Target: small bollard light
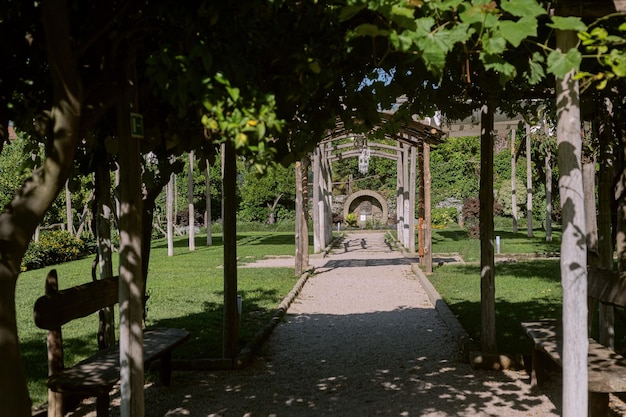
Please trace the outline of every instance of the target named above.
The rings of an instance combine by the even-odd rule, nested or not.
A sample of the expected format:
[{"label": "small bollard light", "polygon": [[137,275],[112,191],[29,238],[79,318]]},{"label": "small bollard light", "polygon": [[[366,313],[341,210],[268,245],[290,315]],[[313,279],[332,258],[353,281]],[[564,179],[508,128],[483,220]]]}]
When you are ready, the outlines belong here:
[{"label": "small bollard light", "polygon": [[496,253],[499,254],[500,254],[500,242],[501,244],[500,236],[496,236]]}]

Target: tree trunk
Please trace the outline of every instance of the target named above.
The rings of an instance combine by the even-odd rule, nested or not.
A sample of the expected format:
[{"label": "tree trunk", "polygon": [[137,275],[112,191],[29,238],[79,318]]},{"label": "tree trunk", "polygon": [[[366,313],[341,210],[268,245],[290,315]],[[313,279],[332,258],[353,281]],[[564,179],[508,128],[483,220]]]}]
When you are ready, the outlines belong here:
[{"label": "tree trunk", "polygon": [[545,188],[546,202],[545,225],[546,241],[551,242],[552,240],[552,227],[551,223],[552,209],[552,164],[551,160],[552,158],[551,151],[548,149],[545,156]]},{"label": "tree trunk", "polygon": [[195,219],[194,196],[193,192],[194,180],[193,182],[194,164],[195,160],[194,155],[194,150],[190,151],[188,156],[189,160],[188,173],[188,225],[189,251],[195,251]]},{"label": "tree trunk", "polygon": [[204,224],[206,229],[207,237],[206,242],[207,246],[212,246],[212,229],[211,225],[212,221],[211,216],[211,198],[210,175],[210,165],[209,160],[206,160],[205,179],[206,186],[205,195],[205,203]]},{"label": "tree trunk", "polygon": [[75,57],[71,48],[72,42],[70,38],[67,5],[64,0],[51,0],[42,3],[42,15],[45,31],[45,39],[54,93],[51,110],[49,114],[50,151],[42,166],[33,172],[0,215],[0,357],[2,361],[0,368],[0,401],[3,415],[15,417],[31,417],[31,404],[21,357],[17,332],[15,292],[21,261],[33,234],[45,212],[61,191],[70,171],[77,143],[82,101],[82,92]]},{"label": "tree trunk", "polygon": [[[612,236],[612,202],[613,198],[612,187],[615,174],[615,156],[613,150],[614,137],[610,121],[612,117],[612,103],[606,98],[604,110],[597,126],[599,142],[599,164],[600,168],[599,173],[598,196],[598,251],[600,268],[613,270],[613,258],[614,248]],[[599,342],[606,346],[614,348],[615,331],[614,326],[614,311],[612,306],[602,304],[600,308],[599,321]]]},{"label": "tree trunk", "polygon": [[[111,223],[112,209],[109,170],[105,158],[97,158],[102,161],[96,165],[95,172],[95,198],[94,202],[95,208],[96,238],[96,242],[98,254],[98,264],[99,278],[102,279],[113,277],[112,251],[111,232]],[[115,343],[115,320],[113,307],[106,307],[100,314],[99,347],[103,348],[111,346]]]},{"label": "tree trunk", "polygon": [[480,188],[479,192],[480,198],[479,218],[480,226],[481,262],[481,348],[484,353],[497,353],[495,310],[495,276],[494,253],[494,232],[493,209],[494,205],[493,184],[494,122],[493,109],[488,98],[481,108],[481,157]]},{"label": "tree trunk", "polygon": [[223,145],[223,170],[222,174],[223,222],[224,256],[224,293],[223,358],[234,358],[238,352],[238,341],[239,337],[237,295],[237,263],[236,230],[236,157],[234,145],[230,140]]},{"label": "tree trunk", "polygon": [[119,314],[120,318],[120,394],[121,400],[120,411],[121,417],[144,417],[144,395],[143,328],[143,297],[144,291],[142,269],[142,197],[139,140],[131,137],[130,112],[137,111],[133,90],[136,85],[134,74],[134,61],[128,60],[123,74],[124,78],[122,99],[117,108],[118,135],[120,143],[119,152],[119,161],[120,181],[119,190],[120,210],[119,214],[120,246]]},{"label": "tree trunk", "polygon": [[[587,277],[584,204],[581,165],[581,154],[582,142],[578,83],[574,79],[574,70],[556,82],[557,106],[557,134],[559,177],[559,186],[562,214],[561,275],[563,290],[563,417],[587,416],[588,403],[587,384],[588,380],[587,367],[588,340],[587,331]],[[572,31],[556,31],[557,47],[564,52],[576,47],[577,39],[576,33]]]},{"label": "tree trunk", "polygon": [[304,156],[301,161],[296,162],[295,170],[296,180],[296,209],[295,242],[296,246],[295,257],[295,271],[296,275],[300,275],[304,273],[309,264],[308,249],[308,200],[307,196],[308,192],[308,174],[309,162],[308,157]]},{"label": "tree trunk", "polygon": [[174,255],[173,238],[173,205],[174,183],[175,173],[170,174],[170,179],[167,185],[166,198],[166,206],[167,228],[167,232],[168,254],[170,257]]},{"label": "tree trunk", "polygon": [[511,190],[512,218],[513,218],[513,233],[518,233],[518,219],[517,204],[516,191],[517,193],[516,184],[516,163],[515,146],[515,142],[516,130],[513,128],[511,132]]},{"label": "tree trunk", "polygon": [[71,194],[69,188],[69,180],[67,180],[65,184],[65,189],[66,223],[66,229],[70,235],[73,235],[73,222],[72,209]]},{"label": "tree trunk", "polygon": [[526,162],[527,168],[526,172],[527,182],[527,237],[533,237],[533,195],[532,172],[532,167],[531,163],[532,159],[531,151],[530,130],[530,125],[526,123]]}]

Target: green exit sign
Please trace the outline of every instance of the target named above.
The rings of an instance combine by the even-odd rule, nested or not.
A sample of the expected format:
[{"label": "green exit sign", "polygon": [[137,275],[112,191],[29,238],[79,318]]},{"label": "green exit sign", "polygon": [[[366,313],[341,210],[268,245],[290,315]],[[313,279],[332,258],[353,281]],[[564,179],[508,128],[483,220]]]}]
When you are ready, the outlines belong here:
[{"label": "green exit sign", "polygon": [[143,115],[136,113],[130,113],[131,135],[134,138],[144,138],[144,130]]}]

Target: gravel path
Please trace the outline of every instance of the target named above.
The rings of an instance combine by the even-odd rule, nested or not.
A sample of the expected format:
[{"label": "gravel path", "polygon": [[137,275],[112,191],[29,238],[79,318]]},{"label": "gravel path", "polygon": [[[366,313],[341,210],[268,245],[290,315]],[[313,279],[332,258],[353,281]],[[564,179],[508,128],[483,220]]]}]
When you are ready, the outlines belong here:
[{"label": "gravel path", "polygon": [[[454,337],[441,320],[411,269],[409,260],[388,246],[382,233],[360,233],[347,236],[345,243],[324,258],[311,259],[317,269],[291,307],[284,322],[278,326],[264,347],[261,356],[248,368],[241,371],[192,372],[174,371],[171,387],[148,386],[146,390],[146,416],[276,417],[333,416],[339,417],[378,416],[556,416],[560,414],[558,387],[549,392],[531,392],[526,372],[494,372],[474,370],[460,360]],[[74,415],[92,415],[88,411]]]}]

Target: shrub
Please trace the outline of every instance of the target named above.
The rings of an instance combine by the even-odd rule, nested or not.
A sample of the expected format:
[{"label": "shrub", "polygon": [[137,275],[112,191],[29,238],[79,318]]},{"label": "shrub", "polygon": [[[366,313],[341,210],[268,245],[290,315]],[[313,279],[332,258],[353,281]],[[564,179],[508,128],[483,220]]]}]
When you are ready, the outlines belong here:
[{"label": "shrub", "polygon": [[436,208],[432,209],[431,214],[431,222],[433,227],[438,228],[442,228],[448,226],[448,225],[457,221],[457,209],[454,207],[448,207],[446,208]]},{"label": "shrub", "polygon": [[[470,238],[478,238],[480,233],[479,221],[480,201],[478,198],[466,198],[463,205],[463,214],[467,231]],[[502,206],[495,201],[493,209],[494,216],[501,216],[503,212]]]},{"label": "shrub", "polygon": [[91,245],[86,244],[83,240],[73,236],[68,232],[61,230],[56,230],[41,234],[39,241],[32,241],[29,246],[24,256],[21,269],[26,270],[36,269],[81,258],[89,254]]},{"label": "shrub", "polygon": [[357,217],[355,213],[350,213],[345,216],[345,220],[346,224],[350,227],[356,227],[357,223]]}]

